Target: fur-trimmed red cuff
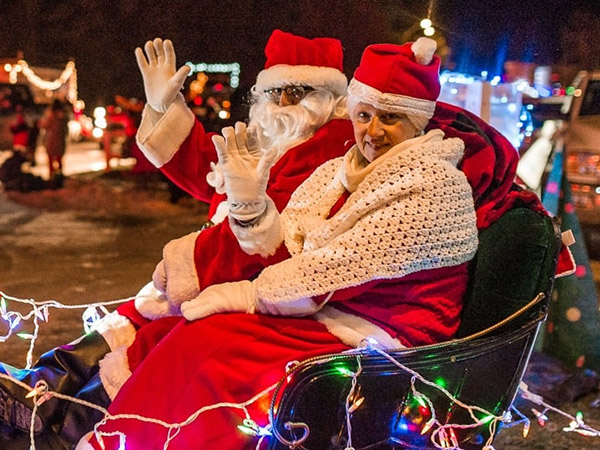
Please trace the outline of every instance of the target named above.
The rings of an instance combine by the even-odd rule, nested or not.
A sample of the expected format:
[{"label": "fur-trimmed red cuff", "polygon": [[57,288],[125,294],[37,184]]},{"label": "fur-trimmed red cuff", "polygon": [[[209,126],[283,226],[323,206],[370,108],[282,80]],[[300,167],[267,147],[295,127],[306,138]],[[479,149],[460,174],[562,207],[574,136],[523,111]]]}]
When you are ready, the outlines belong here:
[{"label": "fur-trimmed red cuff", "polygon": [[136,140],[139,147],[144,154],[152,164],[159,168],[169,162],[190,133],[194,124],[195,118],[192,112],[186,105],[182,96],[178,96],[176,100],[172,103],[168,110],[163,114],[157,112],[148,105],[145,106],[140,126],[136,135]]}]

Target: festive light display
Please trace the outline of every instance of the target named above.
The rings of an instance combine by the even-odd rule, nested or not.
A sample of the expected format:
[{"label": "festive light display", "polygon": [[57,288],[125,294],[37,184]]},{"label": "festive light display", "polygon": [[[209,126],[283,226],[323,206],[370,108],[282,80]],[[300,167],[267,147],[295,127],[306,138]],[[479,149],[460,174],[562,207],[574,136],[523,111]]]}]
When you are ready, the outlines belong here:
[{"label": "festive light display", "polygon": [[64,69],[57,79],[50,81],[45,80],[40,77],[30,68],[28,63],[24,60],[19,60],[15,65],[5,64],[4,68],[9,74],[9,81],[13,84],[17,83],[19,73],[22,73],[30,83],[38,88],[48,91],[53,91],[57,90],[67,83],[69,83],[67,96],[67,100],[73,104],[78,101],[77,80],[77,73],[74,61],[69,61]]},{"label": "festive light display", "polygon": [[229,83],[232,88],[237,88],[239,85],[239,78],[241,70],[239,63],[218,63],[214,64],[206,63],[199,63],[195,64],[191,62],[185,62],[191,69],[191,70],[188,76],[190,76],[194,73],[230,73],[230,81]]},{"label": "festive light display", "polygon": [[[362,372],[361,357],[375,353],[380,355],[411,376],[410,389],[407,397],[399,409],[392,425],[392,442],[394,430],[404,434],[410,434],[415,441],[429,439],[436,449],[461,449],[456,431],[487,426],[491,434],[483,446],[483,450],[494,450],[492,443],[498,424],[508,427],[523,424],[523,437],[527,437],[530,427],[530,419],[513,407],[500,417],[478,406],[465,403],[450,393],[446,388],[447,381],[441,376],[432,381],[425,378],[416,371],[404,365],[380,348],[374,339],[368,338],[365,342],[366,346],[345,352],[356,359],[356,369],[352,370],[345,365],[335,367],[340,377],[351,378],[349,391],[344,401],[346,441],[345,450],[352,450],[352,416],[365,402],[359,381]],[[0,378],[13,382],[28,391],[27,397],[32,398],[34,407],[30,427],[30,450],[36,450],[34,427],[38,406],[54,397],[101,411],[105,417],[95,425],[94,432],[102,447],[103,437],[119,436],[120,448],[125,449],[127,438],[123,432],[104,432],[99,429],[106,423],[123,419],[132,419],[161,426],[169,430],[163,447],[167,449],[170,443],[184,427],[192,423],[203,413],[220,408],[236,409],[242,412],[241,422],[236,428],[243,433],[257,438],[257,450],[266,438],[273,437],[291,448],[298,448],[307,438],[310,431],[305,423],[284,423],[286,429],[303,429],[303,435],[292,442],[285,439],[273,426],[275,419],[275,407],[273,402],[269,411],[269,424],[259,425],[249,414],[249,406],[271,393],[283,384],[292,382],[297,361],[291,361],[286,365],[282,380],[264,389],[247,401],[240,403],[223,402],[202,407],[181,422],[169,423],[155,418],[132,414],[111,415],[106,409],[95,404],[50,390],[45,381],[39,381],[32,387],[7,375],[0,374]],[[34,333],[15,333],[31,342],[27,357],[27,368],[31,368],[31,357],[41,322],[49,322],[49,308],[70,309],[84,309],[83,320],[86,333],[94,329],[94,323],[109,312],[106,307],[130,301],[126,299],[82,305],[65,305],[53,300],[41,302],[11,297],[0,291],[0,319],[8,324],[8,332],[0,338],[0,342],[5,342],[24,322],[33,321]],[[566,432],[575,432],[583,436],[600,437],[600,432],[585,423],[581,411],[573,416],[546,403],[542,397],[530,391],[525,382],[519,385],[521,396],[543,409],[532,408],[532,413],[542,428],[548,420],[547,413],[551,411],[570,419],[569,426],[562,429]],[[417,389],[417,382],[441,392],[457,406],[467,411],[473,423],[442,423],[439,419],[433,404],[429,397]],[[7,309],[9,301],[31,306],[31,310],[24,314]],[[513,412],[519,419],[514,421]]]}]

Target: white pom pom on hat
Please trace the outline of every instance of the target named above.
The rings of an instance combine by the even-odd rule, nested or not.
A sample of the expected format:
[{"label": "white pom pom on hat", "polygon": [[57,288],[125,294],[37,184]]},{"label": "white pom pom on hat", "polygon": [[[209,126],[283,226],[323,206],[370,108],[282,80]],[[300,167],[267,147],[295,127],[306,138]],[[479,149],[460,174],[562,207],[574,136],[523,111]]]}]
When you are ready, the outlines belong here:
[{"label": "white pom pom on hat", "polygon": [[435,51],[437,48],[437,43],[432,39],[425,37],[420,37],[411,45],[411,49],[414,54],[416,62],[422,65],[426,65],[430,64],[433,58]]}]

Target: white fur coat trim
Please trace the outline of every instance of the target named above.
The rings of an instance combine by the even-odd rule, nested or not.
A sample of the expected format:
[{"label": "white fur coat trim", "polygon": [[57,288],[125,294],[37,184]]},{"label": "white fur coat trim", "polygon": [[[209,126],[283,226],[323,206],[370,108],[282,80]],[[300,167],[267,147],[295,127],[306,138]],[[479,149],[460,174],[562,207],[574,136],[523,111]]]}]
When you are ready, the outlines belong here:
[{"label": "white fur coat trim", "polygon": [[102,335],[112,351],[123,346],[129,347],[134,341],[136,334],[136,329],[126,317],[121,315],[117,312],[113,311],[94,323],[93,329]]},{"label": "white fur coat trim", "polygon": [[87,433],[80,439],[80,440],[75,448],[75,450],[96,450],[89,442],[89,440],[93,437],[94,433],[95,432],[91,431]]},{"label": "white fur coat trim", "polygon": [[146,104],[142,116],[142,120],[136,135],[136,140],[139,147],[144,154],[152,164],[159,168],[169,162],[190,133],[195,121],[194,115],[190,109],[186,106],[182,97],[173,103],[164,114],[159,113]]},{"label": "white fur coat trim", "polygon": [[265,211],[255,225],[248,227],[241,227],[233,218],[229,217],[229,223],[232,231],[236,237],[241,248],[249,255],[258,254],[264,257],[274,254],[276,250],[283,241],[284,237],[283,230],[281,226],[280,216],[274,203],[268,196],[267,198],[267,206]]},{"label": "white fur coat trim", "polygon": [[265,90],[286,86],[308,86],[333,92],[337,96],[345,95],[348,83],[347,78],[342,72],[332,67],[303,65],[294,65],[278,64],[263,70],[258,74],[256,83],[254,88],[257,93],[261,93]]},{"label": "white fur coat trim", "polygon": [[111,400],[114,400],[120,389],[130,377],[132,373],[129,368],[127,353],[127,347],[123,346],[107,354],[103,359],[99,361],[99,373],[102,384],[108,395]]},{"label": "white fur coat trim", "polygon": [[345,344],[352,347],[359,347],[366,338],[370,337],[376,340],[380,348],[385,349],[396,349],[405,347],[400,341],[394,338],[384,330],[371,322],[358,316],[343,312],[331,306],[325,306],[313,316],[317,321],[324,324],[330,333],[337,337]]}]

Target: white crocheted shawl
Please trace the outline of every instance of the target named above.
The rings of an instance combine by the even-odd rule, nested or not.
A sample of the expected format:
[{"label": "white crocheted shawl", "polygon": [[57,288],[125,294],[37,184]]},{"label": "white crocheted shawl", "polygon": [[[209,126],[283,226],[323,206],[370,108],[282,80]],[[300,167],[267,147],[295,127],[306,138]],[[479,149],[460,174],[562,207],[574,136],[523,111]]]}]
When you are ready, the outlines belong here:
[{"label": "white crocheted shawl", "polygon": [[338,212],[331,218],[327,218],[332,207],[345,191],[343,183],[344,157],[334,159],[322,165],[297,189],[281,216],[285,237],[285,244],[292,255],[290,259],[264,269],[257,280],[257,293],[263,304],[279,303],[326,294],[344,288],[358,285],[376,279],[392,279],[422,270],[458,265],[471,259],[475,253],[478,241],[472,191],[464,174],[455,167],[464,152],[464,143],[458,138],[442,140],[439,129],[434,139],[418,140],[416,144],[383,161],[365,177]]}]

